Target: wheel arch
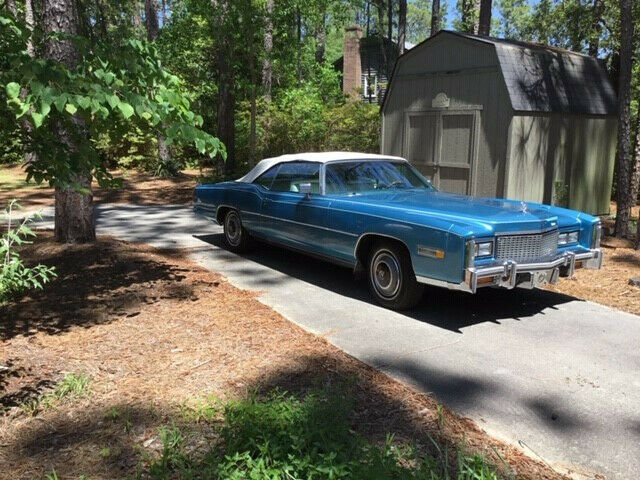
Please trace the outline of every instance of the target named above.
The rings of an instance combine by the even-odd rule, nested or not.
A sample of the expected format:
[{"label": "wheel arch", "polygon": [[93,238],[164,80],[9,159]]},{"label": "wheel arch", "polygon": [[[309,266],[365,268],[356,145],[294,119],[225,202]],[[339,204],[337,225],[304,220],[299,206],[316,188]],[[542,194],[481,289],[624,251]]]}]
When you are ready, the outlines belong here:
[{"label": "wheel arch", "polygon": [[228,205],[219,205],[216,210],[216,221],[219,225],[223,225],[225,217],[230,210],[235,210],[238,214],[239,215],[241,220],[243,219],[242,218],[238,209],[232,206]]},{"label": "wheel arch", "polygon": [[366,264],[373,247],[377,241],[382,240],[390,241],[394,243],[404,250],[407,254],[415,274],[415,271],[411,252],[406,242],[395,236],[373,232],[366,232],[359,236],[354,249],[354,255],[356,259],[356,270],[363,268]]}]

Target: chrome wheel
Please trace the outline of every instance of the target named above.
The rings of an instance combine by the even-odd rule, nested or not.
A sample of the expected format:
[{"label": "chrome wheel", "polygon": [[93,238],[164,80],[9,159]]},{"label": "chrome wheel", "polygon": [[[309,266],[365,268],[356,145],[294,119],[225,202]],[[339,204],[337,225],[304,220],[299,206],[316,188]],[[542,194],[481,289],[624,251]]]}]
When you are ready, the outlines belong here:
[{"label": "chrome wheel", "polygon": [[224,226],[224,231],[227,241],[230,245],[235,247],[239,246],[242,240],[242,226],[241,221],[238,215],[235,211],[230,211],[226,216]]},{"label": "chrome wheel", "polygon": [[373,285],[377,293],[382,297],[389,299],[394,298],[400,290],[401,286],[401,269],[398,261],[390,251],[386,250],[381,250],[377,252],[375,257],[371,263],[371,277]]}]

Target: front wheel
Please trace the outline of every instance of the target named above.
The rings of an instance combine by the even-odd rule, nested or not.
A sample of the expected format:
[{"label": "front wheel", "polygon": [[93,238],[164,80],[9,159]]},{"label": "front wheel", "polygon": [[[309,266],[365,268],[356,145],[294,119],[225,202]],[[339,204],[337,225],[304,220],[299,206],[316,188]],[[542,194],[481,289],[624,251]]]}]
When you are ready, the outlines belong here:
[{"label": "front wheel", "polygon": [[251,243],[251,239],[250,237],[242,225],[241,219],[237,211],[233,210],[229,210],[224,217],[223,229],[225,242],[229,250],[238,253],[244,252],[250,249]]},{"label": "front wheel", "polygon": [[416,281],[408,252],[396,243],[387,241],[380,241],[374,245],[368,262],[368,281],[370,290],[378,302],[385,307],[396,310],[403,310],[415,306],[421,299],[424,287]]}]

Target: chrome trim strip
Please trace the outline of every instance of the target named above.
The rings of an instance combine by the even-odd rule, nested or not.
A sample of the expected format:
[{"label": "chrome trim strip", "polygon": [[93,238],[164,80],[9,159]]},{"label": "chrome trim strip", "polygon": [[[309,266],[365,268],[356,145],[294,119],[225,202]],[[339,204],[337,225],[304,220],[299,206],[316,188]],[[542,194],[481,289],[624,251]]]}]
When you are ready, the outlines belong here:
[{"label": "chrome trim strip", "polygon": [[[537,230],[520,231],[508,232],[502,232],[494,234],[496,237],[501,236],[518,236],[522,235],[541,234],[547,233],[551,231],[559,229],[557,224],[552,226],[545,229]],[[480,238],[482,237],[477,237]]]},{"label": "chrome trim strip", "polygon": [[399,238],[390,235],[373,232],[366,232],[361,234],[356,242],[354,249],[354,258],[358,259],[357,258],[357,253],[359,245],[363,237],[368,235],[379,236],[389,238],[398,241],[404,245],[409,252],[411,258],[411,251],[408,246],[404,241]]},{"label": "chrome trim strip", "polygon": [[286,222],[308,227],[316,228],[341,234],[356,237],[359,235],[351,233],[333,229],[327,227],[305,223],[287,219],[267,215],[259,213],[242,210],[239,212],[247,214],[254,215],[274,220]]},{"label": "chrome trim strip", "polygon": [[415,276],[418,283],[454,290],[465,291],[463,292],[473,293],[468,285],[463,281],[458,284],[444,281],[422,276]]}]

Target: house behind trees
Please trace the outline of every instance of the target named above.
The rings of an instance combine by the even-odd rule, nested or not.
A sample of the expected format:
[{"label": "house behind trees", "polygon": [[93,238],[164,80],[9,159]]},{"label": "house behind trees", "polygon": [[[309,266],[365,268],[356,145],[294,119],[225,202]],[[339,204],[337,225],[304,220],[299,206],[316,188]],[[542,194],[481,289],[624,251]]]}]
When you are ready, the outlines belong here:
[{"label": "house behind trees", "polygon": [[[342,88],[344,94],[368,103],[381,103],[386,91],[388,83],[388,78],[398,57],[398,45],[387,38],[378,35],[362,36],[362,29],[358,26],[346,27],[343,51],[343,56],[334,62],[334,68],[342,73]],[[413,44],[405,41],[404,50],[412,48]]]},{"label": "house behind trees", "polygon": [[585,55],[542,45],[446,31],[442,31],[398,58],[382,109],[382,153],[407,157],[441,190],[484,196],[494,196],[563,205],[595,214],[608,214],[616,145],[616,94],[602,61]]}]

